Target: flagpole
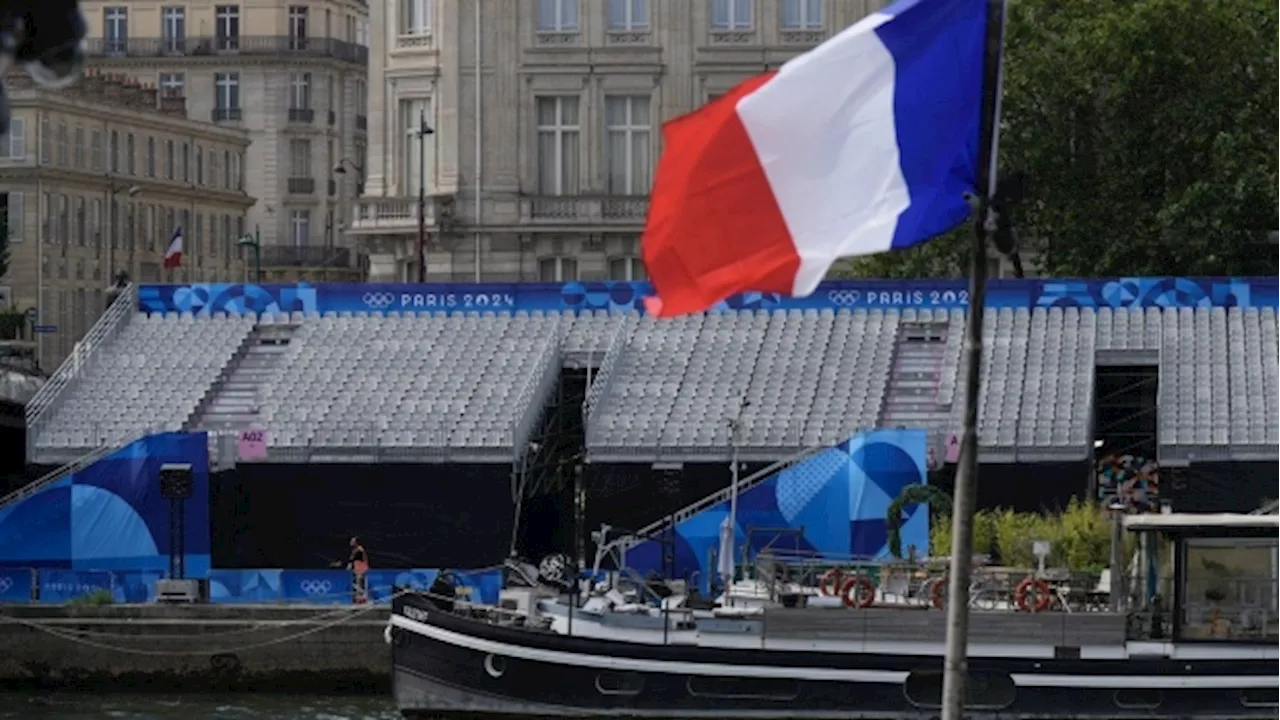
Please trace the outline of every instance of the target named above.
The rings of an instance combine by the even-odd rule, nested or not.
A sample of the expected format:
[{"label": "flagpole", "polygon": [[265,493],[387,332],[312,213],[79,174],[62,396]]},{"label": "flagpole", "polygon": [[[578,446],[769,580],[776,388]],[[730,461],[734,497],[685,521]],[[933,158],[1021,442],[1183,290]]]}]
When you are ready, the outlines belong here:
[{"label": "flagpole", "polygon": [[988,0],[988,11],[983,84],[984,92],[980,138],[978,193],[970,199],[973,209],[973,232],[970,262],[969,310],[966,337],[966,360],[965,411],[953,502],[952,535],[947,611],[947,630],[942,701],[942,720],[963,720],[966,690],[970,587],[972,573],[973,525],[976,500],[979,443],[977,433],[981,375],[983,324],[985,311],[986,245],[988,235],[995,230],[996,219],[989,203],[996,190],[1004,28],[1007,17],[1006,0]]}]

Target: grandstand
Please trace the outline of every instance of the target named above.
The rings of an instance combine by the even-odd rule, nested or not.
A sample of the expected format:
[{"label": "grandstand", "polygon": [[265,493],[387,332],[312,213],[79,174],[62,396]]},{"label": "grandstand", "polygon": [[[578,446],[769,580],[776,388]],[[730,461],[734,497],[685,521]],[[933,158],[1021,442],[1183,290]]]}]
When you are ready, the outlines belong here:
[{"label": "grandstand", "polygon": [[[40,464],[59,465],[159,430],[208,430],[214,438],[250,429],[266,431],[269,463],[463,463],[502,466],[524,478],[551,431],[550,414],[580,411],[578,451],[590,466],[720,464],[735,452],[744,462],[769,463],[873,427],[925,427],[939,450],[961,424],[962,345],[967,313],[959,284],[867,283],[826,284],[810,299],[744,298],[702,315],[659,321],[638,312],[642,288],[628,284],[446,288],[415,286],[149,286],[130,291],[97,325],[80,348],[28,405],[29,457]],[[1097,372],[1105,366],[1145,371],[1158,389],[1149,432],[1161,463],[1276,461],[1280,435],[1275,279],[1145,279],[1067,283],[1001,280],[993,284],[985,320],[979,433],[982,463],[1085,463],[1092,457],[1098,426]],[[585,373],[581,398],[571,399],[561,389],[570,373]]]}]

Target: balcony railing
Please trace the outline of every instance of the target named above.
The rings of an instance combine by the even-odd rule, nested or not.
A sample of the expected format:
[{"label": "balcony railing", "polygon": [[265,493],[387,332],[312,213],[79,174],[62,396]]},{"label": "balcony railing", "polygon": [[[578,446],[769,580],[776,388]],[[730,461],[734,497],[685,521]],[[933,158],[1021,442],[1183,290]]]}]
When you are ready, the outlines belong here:
[{"label": "balcony railing", "polygon": [[313,194],[315,190],[315,182],[314,178],[306,177],[290,177],[287,181],[287,189],[290,194],[299,194],[304,195]]},{"label": "balcony railing", "polygon": [[[407,232],[416,230],[418,222],[418,202],[416,198],[364,198],[359,200],[354,209],[353,225],[352,230],[358,232],[398,231]],[[426,223],[429,227],[435,225],[435,202],[429,197],[426,206]]]},{"label": "balcony railing", "polygon": [[347,268],[351,267],[352,253],[350,249],[342,247],[282,246],[264,246],[261,250],[263,267],[314,267]]},{"label": "balcony railing", "polygon": [[312,124],[314,120],[314,110],[309,108],[289,108],[288,113],[288,119],[290,123]]},{"label": "balcony railing", "polygon": [[229,37],[207,36],[188,36],[183,38],[167,37],[138,37],[122,39],[93,38],[87,41],[88,54],[92,57],[130,57],[143,58],[187,56],[248,55],[329,58],[361,65],[368,65],[368,48],[350,42],[329,38],[317,38],[282,36],[239,36]]},{"label": "balcony railing", "polygon": [[535,224],[579,225],[600,224],[638,225],[643,223],[647,213],[649,201],[647,196],[529,196],[522,199],[521,208],[521,217],[523,221]]},{"label": "balcony railing", "polygon": [[211,114],[212,121],[217,122],[234,121],[238,121],[242,120],[242,108],[214,108]]}]

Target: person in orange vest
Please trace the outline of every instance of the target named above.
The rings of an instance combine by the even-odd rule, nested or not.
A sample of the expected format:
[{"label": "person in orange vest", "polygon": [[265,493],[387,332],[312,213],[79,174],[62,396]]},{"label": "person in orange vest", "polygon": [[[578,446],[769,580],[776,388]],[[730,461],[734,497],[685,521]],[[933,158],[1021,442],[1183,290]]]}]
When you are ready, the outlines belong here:
[{"label": "person in orange vest", "polygon": [[349,544],[351,550],[347,567],[353,574],[353,599],[356,604],[364,604],[367,600],[367,594],[366,575],[369,569],[369,563],[368,554],[361,544],[358,537],[351,537]]}]

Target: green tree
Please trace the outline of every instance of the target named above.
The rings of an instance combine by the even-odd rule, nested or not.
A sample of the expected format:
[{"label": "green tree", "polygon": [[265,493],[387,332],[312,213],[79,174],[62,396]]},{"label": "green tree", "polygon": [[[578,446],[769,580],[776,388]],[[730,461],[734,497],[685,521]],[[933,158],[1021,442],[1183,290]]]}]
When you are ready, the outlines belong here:
[{"label": "green tree", "polygon": [[[1110,0],[1103,2],[1066,2],[1062,0],[1017,0],[1011,3],[1007,30],[1001,166],[1026,170],[1030,179],[1029,197],[1016,218],[1027,254],[1036,254],[1041,272],[1062,276],[1135,275],[1264,275],[1277,273],[1277,251],[1267,236],[1277,229],[1277,5],[1267,0]],[[953,233],[917,250],[849,261],[836,269],[835,276],[927,277],[963,275],[965,244]]]}]

